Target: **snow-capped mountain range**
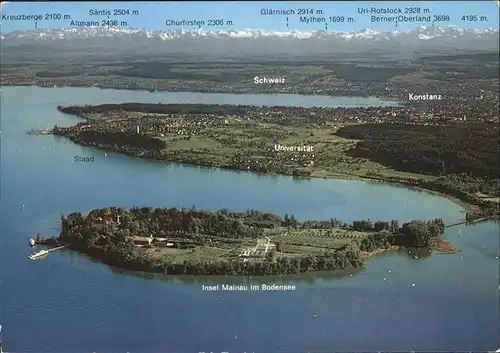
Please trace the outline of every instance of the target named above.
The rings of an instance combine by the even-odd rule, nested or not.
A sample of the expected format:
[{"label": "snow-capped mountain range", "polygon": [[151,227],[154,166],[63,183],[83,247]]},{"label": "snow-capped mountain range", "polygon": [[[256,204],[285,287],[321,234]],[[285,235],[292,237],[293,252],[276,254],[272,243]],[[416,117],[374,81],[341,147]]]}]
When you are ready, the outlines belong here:
[{"label": "snow-capped mountain range", "polygon": [[66,54],[102,55],[103,50],[110,55],[134,55],[138,52],[142,55],[155,55],[174,54],[205,56],[239,56],[243,57],[276,55],[281,56],[328,56],[333,54],[368,53],[381,53],[385,55],[392,53],[431,52],[498,51],[499,43],[499,28],[469,29],[453,27],[427,27],[421,26],[411,30],[386,32],[365,29],[357,32],[340,32],[320,30],[316,31],[304,31],[294,30],[286,32],[260,30],[254,29],[217,31],[213,30],[179,30],[155,31],[143,29],[123,28],[87,27],[17,31],[3,34],[1,42],[4,53],[34,56],[41,53],[45,56]]},{"label": "snow-capped mountain range", "polygon": [[269,38],[292,39],[342,39],[346,41],[360,39],[383,40],[390,40],[398,38],[409,39],[429,40],[446,37],[451,38],[467,37],[469,39],[482,39],[494,36],[498,38],[499,28],[470,29],[451,27],[431,27],[422,26],[406,31],[400,31],[384,32],[367,29],[356,32],[338,32],[321,30],[315,31],[301,31],[297,30],[285,32],[250,29],[220,31],[212,30],[178,30],[154,31],[145,29],[123,28],[89,27],[73,28],[30,30],[10,32],[1,36],[2,40],[15,40],[24,39],[43,40],[86,39],[102,37],[107,38],[140,37],[144,39],[157,39],[166,40],[203,38],[212,39],[248,39]]}]

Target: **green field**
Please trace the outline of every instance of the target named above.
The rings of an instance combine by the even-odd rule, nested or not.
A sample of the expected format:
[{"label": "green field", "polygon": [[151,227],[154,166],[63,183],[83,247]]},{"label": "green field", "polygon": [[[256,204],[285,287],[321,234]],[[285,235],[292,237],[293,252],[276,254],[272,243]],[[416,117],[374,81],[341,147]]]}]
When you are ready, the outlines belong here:
[{"label": "green field", "polygon": [[[290,257],[298,257],[310,255],[322,255],[327,251],[335,250],[354,241],[363,239],[367,233],[338,228],[328,229],[290,229],[281,227],[267,230],[263,236],[269,237],[272,243],[277,244],[283,248],[283,256]],[[157,248],[143,249],[147,256],[155,260],[162,261],[168,260],[170,262],[176,264],[181,264],[186,260],[197,262],[206,262],[222,260],[228,260],[237,258],[241,251],[246,248],[255,246],[256,239],[245,238],[238,242],[220,242],[215,246],[199,246],[193,249],[161,248]]]},{"label": "green field", "polygon": [[236,254],[234,250],[205,246],[203,247],[198,247],[191,249],[161,248],[153,248],[145,250],[148,256],[154,259],[169,260],[169,262],[176,264],[181,264],[186,260],[197,262],[206,262],[218,260],[227,260]]},{"label": "green field", "polygon": [[[234,120],[224,128],[216,127],[208,127],[204,129],[201,135],[192,135],[189,140],[176,134],[151,135],[166,142],[168,146],[164,153],[169,154],[181,153],[178,161],[203,165],[222,166],[236,164],[241,164],[242,159],[247,161],[251,165],[250,170],[256,170],[252,165],[257,164],[270,173],[285,174],[283,168],[290,170],[297,169],[307,172],[311,177],[330,177],[351,179],[366,176],[367,173],[374,172],[390,177],[429,179],[434,177],[395,171],[378,163],[365,159],[357,159],[347,156],[346,152],[354,147],[360,141],[344,139],[333,134],[334,129],[322,127],[312,127],[295,124],[289,126],[257,122],[243,123]],[[313,146],[315,153],[295,153],[285,152],[275,153],[274,146],[275,142],[287,146],[297,146],[304,145]]]},{"label": "green field", "polygon": [[311,248],[318,249],[322,251],[330,249],[336,249],[351,242],[356,239],[361,240],[365,237],[367,233],[338,228],[332,229],[303,229],[287,231],[285,228],[280,231],[271,230],[265,235],[269,236],[272,241],[278,244],[283,244],[285,253],[289,248],[291,252],[296,252],[299,247],[305,247],[304,250],[315,252]]}]

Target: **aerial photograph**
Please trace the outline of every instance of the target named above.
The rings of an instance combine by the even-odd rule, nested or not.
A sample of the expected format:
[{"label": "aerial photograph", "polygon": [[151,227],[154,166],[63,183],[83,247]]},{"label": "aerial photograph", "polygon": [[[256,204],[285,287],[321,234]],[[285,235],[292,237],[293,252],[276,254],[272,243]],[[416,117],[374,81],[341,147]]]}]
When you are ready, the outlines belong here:
[{"label": "aerial photograph", "polygon": [[500,352],[500,190],[499,1],[315,1],[1,2],[0,36],[0,353],[195,353]]}]

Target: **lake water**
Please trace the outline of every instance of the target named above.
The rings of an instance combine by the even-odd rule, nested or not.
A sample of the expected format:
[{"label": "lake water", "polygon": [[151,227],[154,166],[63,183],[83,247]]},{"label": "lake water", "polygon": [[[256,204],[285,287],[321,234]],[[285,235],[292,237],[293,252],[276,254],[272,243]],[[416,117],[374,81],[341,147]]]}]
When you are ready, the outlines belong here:
[{"label": "lake water", "polygon": [[[365,269],[352,277],[329,272],[279,278],[251,279],[252,283],[294,283],[298,288],[293,292],[201,292],[201,284],[249,282],[245,277],[169,277],[134,274],[115,270],[68,251],[56,252],[39,261],[28,261],[28,240],[38,232],[45,236],[58,234],[60,214],[113,205],[125,207],[140,205],[245,210],[251,208],[283,214],[292,212],[298,219],[364,219],[401,220],[443,218],[447,224],[463,217],[461,208],[447,199],[415,190],[356,181],[328,180],[305,180],[140,160],[81,147],[61,137],[24,135],[27,129],[72,125],[77,119],[56,111],[57,105],[135,102],[295,105],[377,105],[376,99],[321,97],[172,93],[156,93],[73,88],[1,87],[1,273],[0,322],[3,326],[3,342],[8,352],[64,353],[97,352],[174,352],[227,351],[231,352],[312,351],[407,351],[411,350],[450,351],[489,350],[500,348],[498,235],[500,226],[495,222],[451,228],[444,235],[461,251],[460,256],[435,254],[417,261],[403,254],[383,254]],[[93,164],[74,164],[74,155],[97,157]]]}]

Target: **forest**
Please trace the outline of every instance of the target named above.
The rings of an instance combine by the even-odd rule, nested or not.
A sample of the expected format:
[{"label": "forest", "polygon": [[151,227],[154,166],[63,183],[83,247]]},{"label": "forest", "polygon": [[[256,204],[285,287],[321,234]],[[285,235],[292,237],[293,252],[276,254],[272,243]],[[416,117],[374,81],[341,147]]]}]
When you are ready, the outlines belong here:
[{"label": "forest", "polygon": [[491,124],[471,124],[436,126],[415,125],[407,124],[364,124],[341,127],[335,134],[345,138],[363,140],[347,153],[353,157],[370,159],[393,169],[420,174],[439,176],[451,174],[460,174],[464,173],[472,177],[478,177],[492,179],[498,179],[500,174],[499,133],[499,126]]},{"label": "forest", "polygon": [[204,73],[202,71],[179,69],[180,68],[167,63],[136,63],[132,66],[112,73],[113,75],[142,78],[157,79],[190,80],[208,80],[216,82],[234,82],[248,80],[248,74],[246,71],[236,72],[232,72],[230,76],[225,71]]},{"label": "forest", "polygon": [[[278,215],[252,210],[244,212],[233,212],[226,209],[215,211],[202,211],[193,207],[189,209],[138,207],[127,210],[118,207],[110,207],[92,210],[87,216],[77,213],[61,216],[62,230],[57,240],[59,244],[63,244],[74,250],[84,253],[109,265],[134,270],[180,274],[262,275],[285,274],[322,270],[345,269],[363,266],[363,261],[359,251],[372,251],[376,249],[396,245],[421,247],[428,246],[430,238],[437,237],[444,232],[444,225],[441,219],[429,221],[412,221],[404,224],[400,227],[397,221],[385,222],[379,221],[374,223],[370,220],[356,221],[349,225],[335,219],[324,221],[297,221],[293,215],[282,218]],[[166,237],[175,242],[175,250],[213,247],[212,238],[238,246],[240,240],[261,238],[265,229],[277,227],[312,229],[319,226],[326,228],[346,227],[352,229],[367,231],[367,236],[360,241],[356,240],[332,250],[327,250],[321,255],[310,255],[291,258],[284,256],[277,257],[277,252],[270,252],[265,261],[243,262],[238,257],[228,258],[214,258],[209,261],[198,261],[194,258],[178,264],[167,257],[151,259],[143,249],[136,247],[133,240],[135,236],[143,236]],[[97,222],[101,218],[111,220],[120,218],[120,222]]]},{"label": "forest", "polygon": [[216,114],[214,115],[244,114],[254,107],[239,105],[219,105],[197,104],[161,104],[139,103],[125,103],[121,104],[108,104],[98,105],[58,107],[58,110],[64,113],[80,116],[87,114],[99,114],[108,113],[112,111],[137,112],[155,114]]},{"label": "forest", "polygon": [[126,146],[148,151],[157,151],[167,147],[165,142],[146,135],[138,134],[133,134],[126,132],[110,132],[88,131],[83,131],[70,137],[70,139],[76,143],[92,147],[111,146],[117,145],[118,146]]},{"label": "forest", "polygon": [[393,67],[394,63],[386,64],[381,67],[380,65],[368,65],[337,63],[329,63],[321,66],[325,69],[330,70],[335,73],[335,76],[350,82],[384,82],[396,76],[401,76],[418,71],[418,68],[404,67]]}]

